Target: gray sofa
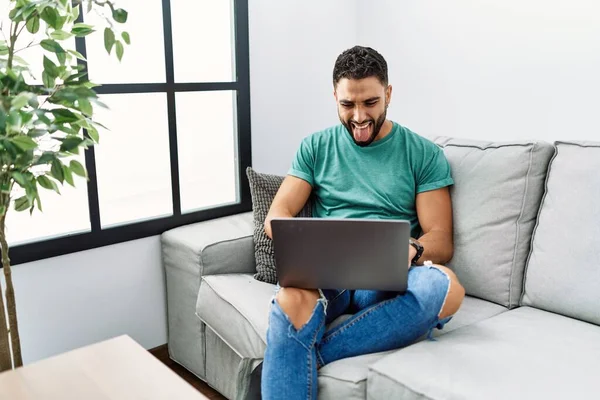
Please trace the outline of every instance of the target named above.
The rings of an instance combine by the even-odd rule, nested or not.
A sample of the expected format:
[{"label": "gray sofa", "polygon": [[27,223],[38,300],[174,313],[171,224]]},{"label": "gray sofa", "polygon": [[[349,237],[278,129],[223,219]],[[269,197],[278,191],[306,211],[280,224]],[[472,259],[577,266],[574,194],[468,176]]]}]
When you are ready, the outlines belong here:
[{"label": "gray sofa", "polygon": [[[403,349],[340,360],[322,368],[319,373],[319,397],[342,399],[533,399],[598,398],[600,366],[600,143],[580,142],[558,142],[553,145],[538,141],[492,143],[435,137],[450,162],[455,183],[451,190],[454,211],[455,253],[449,265],[457,274],[468,294],[460,310],[444,330],[436,332],[435,340],[422,340]],[[260,366],[264,352],[269,304],[275,286],[254,280],[253,214],[246,213],[178,228],[164,233],[162,240],[167,285],[169,348],[171,358],[185,367],[230,399],[260,397]]]}]

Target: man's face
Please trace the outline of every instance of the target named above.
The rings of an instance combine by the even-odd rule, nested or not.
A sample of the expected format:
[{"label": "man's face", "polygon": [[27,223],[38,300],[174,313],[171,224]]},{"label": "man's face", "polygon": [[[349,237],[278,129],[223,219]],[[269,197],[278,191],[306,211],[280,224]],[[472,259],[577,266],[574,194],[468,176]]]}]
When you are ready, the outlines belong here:
[{"label": "man's face", "polygon": [[334,93],[338,108],[338,114],[341,122],[346,128],[356,144],[362,147],[367,146],[375,140],[379,134],[382,126],[386,119],[386,115],[387,107],[391,98],[391,85],[386,87],[375,77],[370,77],[363,79],[355,80],[344,78],[337,83]]}]

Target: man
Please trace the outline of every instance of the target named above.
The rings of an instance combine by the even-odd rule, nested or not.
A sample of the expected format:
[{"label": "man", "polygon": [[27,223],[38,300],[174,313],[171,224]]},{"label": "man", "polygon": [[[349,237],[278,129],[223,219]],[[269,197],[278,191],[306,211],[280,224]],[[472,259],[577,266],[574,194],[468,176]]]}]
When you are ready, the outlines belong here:
[{"label": "man", "polygon": [[[367,290],[307,290],[295,288],[280,288],[272,301],[262,375],[262,394],[264,399],[317,398],[317,370],[324,365],[343,358],[405,347],[435,328],[440,329],[458,309],[464,296],[464,290],[453,272],[442,265],[451,259],[453,251],[451,200],[447,186],[453,184],[448,163],[442,151],[434,144],[386,118],[386,111],[391,99],[392,87],[388,84],[387,63],[379,53],[370,48],[357,46],[344,52],[337,58],[333,73],[334,94],[341,124],[304,138],[293,163],[272,204],[265,223],[266,234],[272,238],[270,222],[274,217],[295,217],[314,191],[314,217],[401,219],[411,221],[411,240],[409,244],[408,288],[405,294]],[[327,331],[325,326],[342,314],[354,314],[349,319]],[[437,265],[420,266],[429,259]]]}]

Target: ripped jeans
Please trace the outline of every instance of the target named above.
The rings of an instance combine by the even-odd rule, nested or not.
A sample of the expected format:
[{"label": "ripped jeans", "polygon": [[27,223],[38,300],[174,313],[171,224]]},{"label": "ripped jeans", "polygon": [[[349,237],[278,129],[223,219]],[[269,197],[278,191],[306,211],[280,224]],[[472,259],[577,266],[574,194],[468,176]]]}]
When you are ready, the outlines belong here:
[{"label": "ripped jeans", "polygon": [[[323,290],[308,322],[298,330],[292,324],[273,296],[270,312],[266,351],[263,364],[261,385],[262,399],[317,399],[317,369],[329,363],[344,358],[401,348],[414,342],[426,333],[431,334],[434,328],[442,329],[451,317],[442,319],[438,317],[443,307],[449,290],[450,280],[445,272],[431,266],[413,267],[409,270],[407,291],[403,295],[393,292],[366,290]],[[353,314],[350,318],[332,328],[326,326],[342,314]]]}]

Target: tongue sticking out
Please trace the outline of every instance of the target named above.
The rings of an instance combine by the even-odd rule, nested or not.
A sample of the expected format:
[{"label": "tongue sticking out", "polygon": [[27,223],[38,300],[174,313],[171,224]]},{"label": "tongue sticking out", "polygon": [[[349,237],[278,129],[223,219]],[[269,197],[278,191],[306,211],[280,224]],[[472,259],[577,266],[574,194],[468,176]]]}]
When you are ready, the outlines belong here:
[{"label": "tongue sticking out", "polygon": [[353,132],[354,138],[356,141],[363,142],[368,140],[370,136],[370,129],[371,125],[370,123],[365,126],[360,128],[355,125],[353,127]]}]

